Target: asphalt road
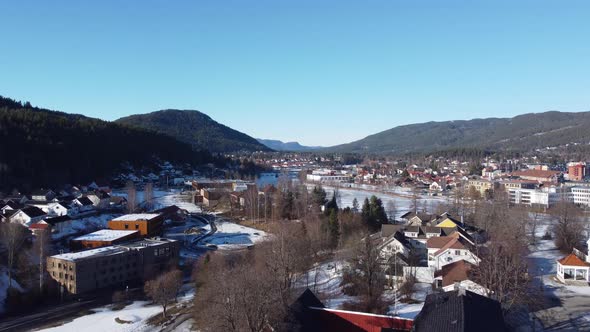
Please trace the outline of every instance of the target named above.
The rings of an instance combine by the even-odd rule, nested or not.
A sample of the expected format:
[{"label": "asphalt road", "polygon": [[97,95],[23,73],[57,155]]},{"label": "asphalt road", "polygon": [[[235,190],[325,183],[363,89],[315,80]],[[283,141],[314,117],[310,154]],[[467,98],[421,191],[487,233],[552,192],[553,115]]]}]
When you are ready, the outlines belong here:
[{"label": "asphalt road", "polygon": [[87,300],[85,301],[70,303],[62,305],[57,305],[42,309],[35,313],[19,317],[5,319],[0,321],[0,332],[9,331],[26,331],[48,325],[54,322],[58,322],[66,318],[73,316],[81,311],[87,310],[104,304],[98,300]]}]

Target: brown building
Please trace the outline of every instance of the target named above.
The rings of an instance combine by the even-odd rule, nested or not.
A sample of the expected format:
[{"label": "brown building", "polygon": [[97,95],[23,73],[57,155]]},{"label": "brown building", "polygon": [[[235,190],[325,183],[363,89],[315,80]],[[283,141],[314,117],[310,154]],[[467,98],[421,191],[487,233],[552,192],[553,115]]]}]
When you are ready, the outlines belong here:
[{"label": "brown building", "polygon": [[143,214],[128,214],[109,221],[108,227],[113,230],[138,230],[142,236],[156,236],[161,234],[164,220],[164,216],[162,214],[148,213]]},{"label": "brown building", "polygon": [[568,168],[568,179],[571,181],[581,181],[585,178],[586,174],[586,167],[585,165],[581,163],[576,163],[578,164],[569,165]]},{"label": "brown building", "polygon": [[104,229],[92,233],[81,236],[71,240],[70,245],[72,250],[92,249],[121,243],[140,238],[140,232],[136,230],[116,230]]},{"label": "brown building", "polygon": [[173,240],[153,238],[155,239],[145,239],[125,244],[105,247],[83,251],[76,253],[70,253],[52,256],[47,258],[47,270],[52,279],[59,283],[67,291],[72,294],[80,294],[98,289],[116,286],[124,286],[133,281],[144,281],[153,278],[157,272],[162,271],[173,265],[177,264],[179,253],[179,243]]}]

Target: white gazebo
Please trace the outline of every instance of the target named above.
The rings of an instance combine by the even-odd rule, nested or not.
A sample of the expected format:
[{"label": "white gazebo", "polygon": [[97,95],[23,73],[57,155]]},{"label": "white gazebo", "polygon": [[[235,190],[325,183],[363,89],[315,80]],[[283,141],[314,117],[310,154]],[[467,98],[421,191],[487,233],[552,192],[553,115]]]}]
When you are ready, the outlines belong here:
[{"label": "white gazebo", "polygon": [[573,253],[557,261],[557,278],[561,281],[565,283],[572,282],[590,282],[590,264]]}]

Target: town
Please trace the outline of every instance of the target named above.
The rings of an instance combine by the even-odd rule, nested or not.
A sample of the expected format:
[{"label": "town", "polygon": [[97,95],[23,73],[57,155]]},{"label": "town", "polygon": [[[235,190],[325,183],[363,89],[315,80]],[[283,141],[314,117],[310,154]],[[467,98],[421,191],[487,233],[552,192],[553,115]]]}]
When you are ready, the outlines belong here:
[{"label": "town", "polygon": [[0,332],[523,332],[590,331],[590,42],[590,1],[407,1],[261,0],[239,1],[5,1],[0,1],[2,48],[0,52]]},{"label": "town", "polygon": [[[114,322],[169,328],[200,323],[189,312],[205,300],[213,310],[217,293],[203,281],[206,264],[227,270],[223,261],[235,256],[250,261],[249,251],[258,252],[256,260],[278,259],[270,252],[278,238],[293,244],[282,254],[295,254],[300,257],[286,266],[291,285],[280,292],[291,301],[285,310],[294,314],[302,330],[324,329],[336,316],[364,330],[392,327],[397,330],[430,330],[442,323],[435,318],[453,308],[433,304],[448,298],[467,304],[461,316],[480,315],[479,309],[489,311],[474,328],[485,330],[493,322],[495,330],[548,327],[562,315],[583,315],[585,308],[551,307],[551,303],[573,293],[582,301],[590,290],[590,260],[585,215],[590,205],[589,163],[583,161],[554,164],[526,160],[497,160],[487,157],[477,162],[427,157],[420,162],[372,160],[356,164],[342,164],[342,158],[318,157],[314,154],[250,155],[263,171],[253,177],[230,179],[230,169],[194,169],[188,175],[166,161],[155,170],[117,175],[108,182],[17,192],[1,197],[2,250],[7,266],[3,268],[2,309],[8,318],[0,323],[2,330],[21,330],[59,324],[76,312],[106,305],[111,307]],[[60,309],[60,313],[45,314],[40,321],[30,319],[31,312],[42,312],[48,308]],[[145,311],[145,317],[126,320],[125,312]],[[231,286],[220,280],[218,286],[231,291]],[[369,294],[364,289],[365,283],[373,285]],[[498,280],[502,274],[511,274],[506,280]],[[249,270],[257,264],[244,262]],[[220,315],[218,307],[209,315]],[[201,173],[218,175],[204,178]],[[496,261],[499,254],[507,261]],[[215,323],[224,324],[220,316]]]}]

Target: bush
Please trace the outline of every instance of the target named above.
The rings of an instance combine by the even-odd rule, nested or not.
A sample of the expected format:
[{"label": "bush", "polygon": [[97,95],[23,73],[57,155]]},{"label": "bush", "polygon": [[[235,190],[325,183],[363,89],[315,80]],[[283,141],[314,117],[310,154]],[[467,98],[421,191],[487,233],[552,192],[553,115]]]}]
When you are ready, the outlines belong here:
[{"label": "bush", "polygon": [[401,297],[407,300],[411,299],[411,297],[414,293],[414,287],[417,281],[415,277],[416,276],[410,275],[406,277],[406,279],[399,289],[399,294],[400,292]]},{"label": "bush", "polygon": [[548,231],[547,230],[543,236],[542,235],[542,240],[552,240],[552,234]]}]

